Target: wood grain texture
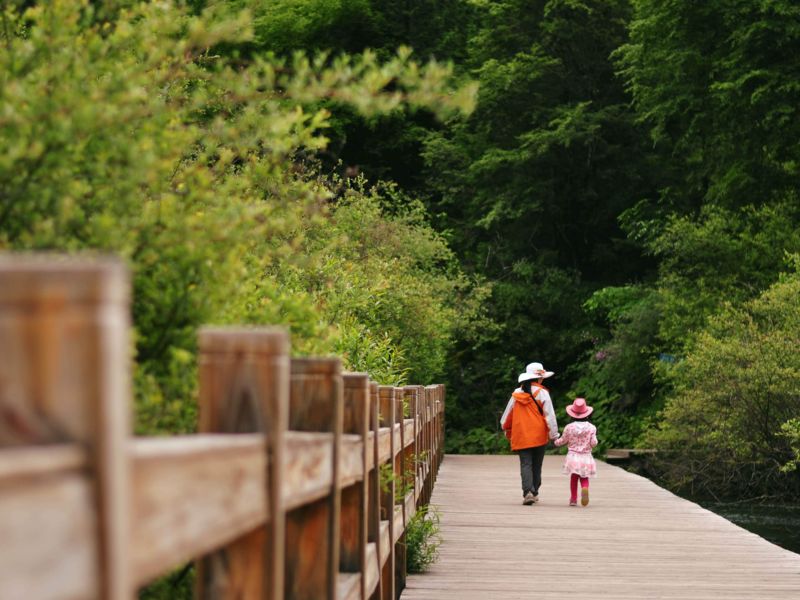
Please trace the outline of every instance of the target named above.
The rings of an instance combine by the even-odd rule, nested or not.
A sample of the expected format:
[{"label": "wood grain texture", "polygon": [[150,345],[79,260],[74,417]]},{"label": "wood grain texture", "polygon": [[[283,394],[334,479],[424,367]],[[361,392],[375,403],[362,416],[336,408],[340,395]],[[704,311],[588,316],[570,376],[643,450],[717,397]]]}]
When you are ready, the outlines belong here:
[{"label": "wood grain texture", "polygon": [[[369,437],[370,449],[369,456],[368,499],[368,523],[367,538],[375,553],[374,567],[371,562],[367,575],[367,589],[368,597],[372,600],[382,598],[382,589],[381,574],[384,554],[382,554],[380,533],[381,517],[380,505],[381,497],[379,469],[380,459],[379,433],[380,429],[379,404],[379,385],[375,382],[370,380],[369,389]],[[371,585],[371,577],[374,577],[375,585]]]},{"label": "wood grain texture", "polygon": [[379,584],[380,570],[378,556],[378,543],[371,542],[367,544],[366,553],[366,567],[363,574],[366,584],[366,590],[367,598],[371,598],[375,594],[379,593]]},{"label": "wood grain texture", "polygon": [[78,444],[61,444],[53,445],[8,448],[0,451],[0,489],[8,489],[15,481],[28,479],[68,471],[78,471],[85,472],[89,467],[89,458],[86,449]]},{"label": "wood grain texture", "polygon": [[[132,538],[132,554],[134,578],[138,586],[173,567],[231,541],[268,521],[270,501],[267,495],[266,438],[263,434],[202,434],[167,438],[139,438],[132,441],[130,449],[133,463],[133,519],[136,524]],[[332,484],[332,433],[286,432],[281,497],[287,511],[329,496]],[[13,465],[0,454],[0,482],[6,477],[27,477],[33,474],[71,467],[78,468],[85,466],[85,455],[76,447],[62,447],[59,453],[44,449],[14,451]],[[342,459],[344,476],[361,484],[364,445],[358,436],[344,436]]]},{"label": "wood grain texture", "polygon": [[54,446],[0,451],[0,598],[48,600],[69,599],[100,599],[97,583],[100,575],[96,541],[97,527],[92,483],[87,472],[87,457],[81,449],[73,446]]},{"label": "wood grain texture", "polygon": [[357,573],[357,597],[363,600],[367,599],[365,570],[366,566],[366,551],[368,540],[368,458],[369,450],[368,441],[370,408],[369,403],[369,376],[364,373],[345,373],[343,377],[343,433],[342,456],[348,456],[346,438],[352,436],[359,452],[359,479],[351,477],[345,464],[342,469],[342,491],[340,529],[340,556],[339,565],[340,571],[348,573]]},{"label": "wood grain texture", "polygon": [[[405,586],[406,566],[406,557],[405,528],[406,522],[404,495],[403,491],[408,483],[406,445],[406,424],[405,415],[410,406],[406,403],[405,394],[405,389],[401,387],[395,387],[395,423],[398,431],[398,435],[395,444],[397,452],[394,458],[394,469],[396,480],[395,503],[394,544],[395,571],[394,576],[395,598],[399,597]],[[403,498],[398,498],[399,494],[403,494]]]},{"label": "wood grain texture", "polygon": [[0,428],[0,447],[71,442],[83,443],[87,449],[93,499],[97,515],[96,534],[99,594],[109,600],[130,600],[134,591],[129,571],[129,486],[130,470],[126,446],[130,431],[131,390],[130,367],[129,276],[124,264],[116,259],[61,259],[51,256],[1,255],[0,260]]},{"label": "wood grain texture", "polygon": [[395,480],[392,474],[396,473],[394,459],[396,447],[395,442],[399,435],[395,436],[396,409],[395,388],[391,386],[379,386],[379,393],[380,410],[379,411],[381,426],[390,428],[388,461],[389,473],[384,475],[381,487],[381,519],[387,521],[389,542],[385,554],[381,553],[381,559],[383,563],[381,579],[382,583],[381,590],[382,600],[394,600],[396,596],[396,590],[394,576],[395,568],[394,537],[394,504]]},{"label": "wood grain texture", "polygon": [[361,577],[360,573],[340,573],[337,585],[337,600],[357,600],[362,598],[361,591]]},{"label": "wood grain texture", "polygon": [[366,466],[366,445],[363,440],[368,436],[361,436],[350,434],[342,434],[341,439],[340,478],[340,484],[343,488],[364,481]]},{"label": "wood grain texture", "polygon": [[447,455],[443,463],[431,502],[440,510],[442,543],[439,560],[427,574],[409,576],[403,600],[494,599],[511,600],[563,596],[638,600],[652,598],[682,600],[784,600],[800,597],[800,555],[780,548],[689,501],[677,497],[645,479],[600,462],[598,477],[591,481],[589,506],[568,507],[568,478],[560,473],[563,456],[546,456],[539,502],[532,506],[522,506],[517,456],[471,456]]},{"label": "wood grain texture", "polygon": [[199,335],[200,358],[199,426],[200,432],[234,433],[264,433],[263,459],[255,466],[263,473],[256,483],[261,484],[263,504],[259,509],[267,516],[266,524],[254,528],[198,562],[197,597],[201,600],[231,600],[241,598],[262,598],[277,600],[283,597],[284,555],[282,550],[285,524],[283,497],[284,437],[289,417],[289,346],[287,332],[276,328],[204,328]]},{"label": "wood grain texture", "polygon": [[306,504],[329,496],[333,482],[333,434],[327,433],[297,432],[286,432],[285,441],[283,482],[281,493],[286,510],[292,510]]},{"label": "wood grain texture", "polygon": [[133,440],[131,449],[133,460],[133,521],[136,525],[132,533],[133,575],[137,585],[143,585],[168,570],[231,542],[266,523],[269,513],[269,500],[267,494],[266,438],[259,434],[229,435],[202,434],[169,438],[146,438]]},{"label": "wood grain texture", "polygon": [[342,428],[344,416],[341,362],[338,358],[307,358],[291,360],[291,377],[289,423],[292,430],[330,433],[330,441],[322,446],[331,450],[330,460],[326,461],[331,471],[331,484],[325,497],[313,503],[293,510],[287,514],[286,538],[284,547],[285,559],[286,597],[301,600],[334,599],[338,592],[339,558],[340,545],[341,467]]},{"label": "wood grain texture", "polygon": [[[416,510],[416,492],[395,499],[395,485],[418,481],[415,475],[404,481],[412,453],[421,445],[413,435],[434,423],[431,411],[421,417],[419,397],[404,416],[405,388],[380,388],[364,374],[342,374],[339,358],[289,360],[287,332],[271,328],[204,328],[199,335],[199,435],[133,439],[130,434],[129,282],[125,268],[118,260],[65,260],[0,256],[0,599],[132,600],[135,588],[198,556],[197,600],[397,598],[404,574],[402,535],[410,515]],[[382,493],[379,472],[382,465],[394,474]],[[429,465],[420,471],[430,483],[436,470]]]}]

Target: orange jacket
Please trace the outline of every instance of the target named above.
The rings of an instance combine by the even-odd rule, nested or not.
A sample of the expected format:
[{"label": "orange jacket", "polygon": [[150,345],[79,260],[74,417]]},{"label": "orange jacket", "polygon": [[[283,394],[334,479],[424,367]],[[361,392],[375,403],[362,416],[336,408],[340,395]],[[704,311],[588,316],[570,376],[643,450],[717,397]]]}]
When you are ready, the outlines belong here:
[{"label": "orange jacket", "polygon": [[533,396],[521,391],[514,392],[512,396],[515,401],[511,410],[502,425],[505,433],[511,444],[511,448],[515,451],[527,448],[547,445],[549,438],[549,431],[544,413],[543,403],[535,399],[541,389],[547,389],[542,386],[535,384],[531,386]]}]

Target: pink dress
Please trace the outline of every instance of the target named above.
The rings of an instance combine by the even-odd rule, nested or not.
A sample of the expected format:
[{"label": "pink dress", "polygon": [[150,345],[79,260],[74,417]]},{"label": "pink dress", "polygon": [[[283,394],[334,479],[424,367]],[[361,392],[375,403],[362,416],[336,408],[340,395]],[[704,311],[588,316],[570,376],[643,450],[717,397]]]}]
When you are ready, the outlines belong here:
[{"label": "pink dress", "polygon": [[568,450],[562,470],[563,474],[576,474],[581,477],[595,477],[597,472],[595,460],[592,455],[592,449],[597,445],[596,428],[592,423],[585,422],[574,422],[567,425],[558,439],[554,441],[555,445],[560,446],[568,443]]}]

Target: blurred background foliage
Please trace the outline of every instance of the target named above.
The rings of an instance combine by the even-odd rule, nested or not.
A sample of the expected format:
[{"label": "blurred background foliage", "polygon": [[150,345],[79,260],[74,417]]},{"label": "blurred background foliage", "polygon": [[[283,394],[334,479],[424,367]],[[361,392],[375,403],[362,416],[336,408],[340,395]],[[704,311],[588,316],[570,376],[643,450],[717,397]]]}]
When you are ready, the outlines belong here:
[{"label": "blurred background foliage", "polygon": [[115,7],[78,0],[6,5],[3,12],[4,45],[0,55],[0,192],[0,247],[18,250],[90,250],[119,253],[129,261],[133,273],[136,356],[136,428],[141,433],[192,431],[196,424],[195,375],[197,327],[205,323],[283,324],[291,328],[293,349],[298,353],[341,353],[348,368],[368,371],[383,384],[400,384],[413,377],[427,383],[441,377],[451,339],[482,314],[482,285],[465,274],[440,235],[431,228],[421,204],[388,185],[380,187],[324,170],[315,153],[325,149],[331,113],[321,102],[340,102],[369,117],[414,104],[442,117],[471,109],[473,90],[453,84],[451,68],[439,64],[417,65],[403,48],[381,61],[370,51],[352,56],[304,55],[281,57],[251,52],[257,25],[251,14],[223,1],[201,8],[172,3],[119,3]]},{"label": "blurred background foliage", "polygon": [[794,497],[800,491],[796,345],[798,337],[797,257],[800,250],[800,7],[790,0],[714,0],[692,4],[651,0],[202,0],[150,3],[57,0],[5,2],[0,30],[0,247],[7,249],[94,250],[119,252],[132,264],[135,292],[137,429],[141,432],[190,431],[194,425],[195,337],[203,322],[290,325],[295,353],[341,353],[349,368],[367,370],[384,383],[445,381],[448,386],[448,452],[497,452],[507,450],[496,424],[521,369],[535,359],[558,374],[550,382],[558,414],[578,394],[594,405],[602,448],[644,446],[660,449],[652,473],[668,486],[716,497]]}]

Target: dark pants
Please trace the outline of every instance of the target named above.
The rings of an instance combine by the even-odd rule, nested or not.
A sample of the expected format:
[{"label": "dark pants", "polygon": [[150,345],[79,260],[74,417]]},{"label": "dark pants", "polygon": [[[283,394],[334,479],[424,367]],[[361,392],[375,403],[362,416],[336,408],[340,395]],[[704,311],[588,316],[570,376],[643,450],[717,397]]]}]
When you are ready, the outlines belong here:
[{"label": "dark pants", "polygon": [[544,455],[545,455],[546,445],[528,448],[517,451],[520,462],[520,468],[523,496],[529,492],[537,494],[541,483],[541,474]]}]

